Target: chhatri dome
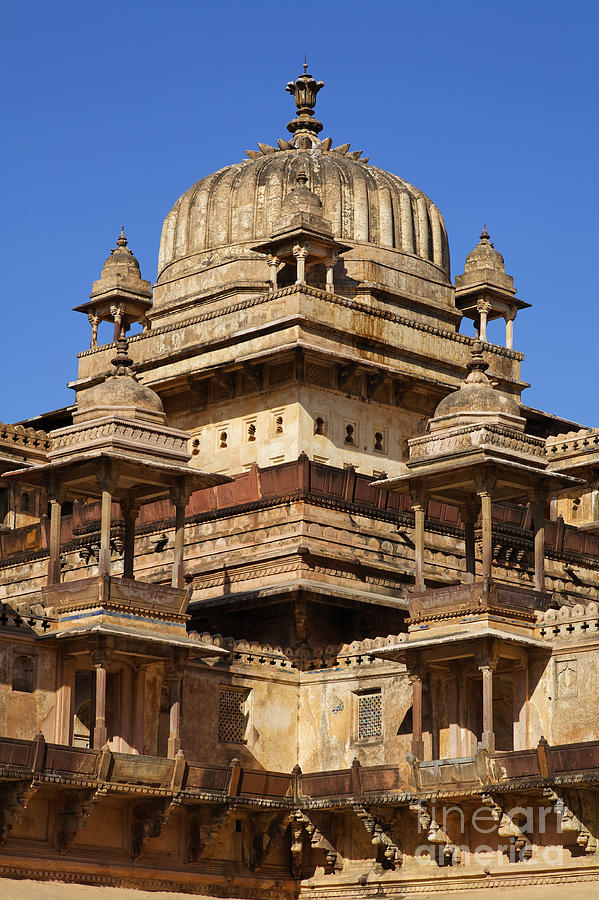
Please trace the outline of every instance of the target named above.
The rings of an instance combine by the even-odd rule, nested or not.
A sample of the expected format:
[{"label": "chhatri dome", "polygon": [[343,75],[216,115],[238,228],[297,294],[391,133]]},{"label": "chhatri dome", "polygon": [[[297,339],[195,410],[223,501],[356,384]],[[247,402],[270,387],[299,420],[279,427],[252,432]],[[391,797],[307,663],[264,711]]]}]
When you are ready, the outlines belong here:
[{"label": "chhatri dome", "polygon": [[482,342],[474,341],[471,348],[471,358],[467,366],[469,374],[457,390],[453,391],[440,401],[428,426],[429,431],[433,432],[456,425],[470,425],[485,422],[499,422],[510,425],[520,430],[524,428],[525,421],[521,416],[521,406],[515,397],[497,389],[486,374],[489,364],[484,361],[482,354]]},{"label": "chhatri dome", "polygon": [[425,194],[396,175],[375,167],[358,151],[350,150],[349,142],[334,146],[331,137],[320,138],[323,125],[313,116],[316,97],[324,83],[316,80],[305,70],[287,89],[294,97],[298,114],[287,126],[291,136],[272,145],[260,143],[257,150],[246,151],[249,159],[230,165],[201,179],[179,198],[164,221],[161,238],[157,282],[154,294],[154,315],[182,298],[181,280],[188,280],[182,294],[198,298],[228,284],[264,285],[269,276],[265,258],[250,249],[264,241],[276,230],[288,194],[296,188],[300,174],[306,173],[306,188],[317,196],[321,204],[321,215],[331,224],[334,238],[353,245],[336,274],[335,285],[369,281],[397,290],[399,273],[428,285],[433,302],[449,305],[444,292],[450,285],[450,267],[447,235],[440,211]]}]

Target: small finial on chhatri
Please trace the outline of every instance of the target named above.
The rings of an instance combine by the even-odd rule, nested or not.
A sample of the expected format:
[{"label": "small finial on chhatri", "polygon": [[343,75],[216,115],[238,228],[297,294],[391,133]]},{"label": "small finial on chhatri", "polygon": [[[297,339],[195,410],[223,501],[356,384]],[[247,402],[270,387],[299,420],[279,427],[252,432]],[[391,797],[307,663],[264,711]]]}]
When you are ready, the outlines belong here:
[{"label": "small finial on chhatri", "polygon": [[128,354],[128,341],[124,338],[119,338],[116,343],[117,352],[115,357],[111,360],[114,370],[111,374],[113,376],[122,376],[126,375],[131,376],[133,375],[132,367],[133,361]]},{"label": "small finial on chhatri", "polygon": [[307,53],[305,53],[305,60],[303,65],[304,73],[305,74],[307,74],[308,65],[307,62]]},{"label": "small finial on chhatri", "polygon": [[479,340],[474,340],[471,345],[471,357],[467,365],[470,372],[474,372],[476,371],[484,373],[489,368],[489,364],[484,359],[482,354],[483,348],[483,343]]},{"label": "small finial on chhatri", "polygon": [[296,178],[296,182],[298,186],[305,186],[308,182],[308,178],[307,174],[303,171],[299,172]]},{"label": "small finial on chhatri", "polygon": [[490,236],[486,228],[486,224],[483,224],[483,229],[480,235],[480,241],[483,242],[489,242],[490,240]]},{"label": "small finial on chhatri", "polygon": [[117,246],[122,247],[126,247],[128,243],[124,230],[124,225],[123,225],[119,236],[117,240]]}]

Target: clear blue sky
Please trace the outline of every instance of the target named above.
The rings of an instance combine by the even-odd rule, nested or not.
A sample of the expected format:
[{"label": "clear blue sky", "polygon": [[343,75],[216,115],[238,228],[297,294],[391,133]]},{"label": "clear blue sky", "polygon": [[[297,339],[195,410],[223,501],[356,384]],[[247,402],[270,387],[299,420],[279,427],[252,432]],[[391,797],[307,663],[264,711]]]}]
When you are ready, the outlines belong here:
[{"label": "clear blue sky", "polygon": [[318,100],[317,114],[336,143],[351,142],[377,165],[397,173],[426,192],[442,210],[449,233],[453,275],[458,274],[485,221],[521,296],[535,305],[517,319],[515,347],[526,353],[522,376],[533,385],[523,394],[526,403],[585,423],[599,425],[595,381],[598,336],[597,293],[598,196],[597,155],[597,61],[598,5],[590,2],[397,2],[245,3],[159,2],[6,2],[2,4],[0,71],[3,85],[2,194],[2,421],[14,421],[73,402],[65,383],[76,377],[76,352],[89,346],[89,322],[70,309],[86,299],[123,222],[144,277],[155,280],[161,221],[180,194],[203,175],[244,157],[244,149],[285,136],[293,105],[283,86],[298,74],[306,50],[311,73],[327,83]]}]

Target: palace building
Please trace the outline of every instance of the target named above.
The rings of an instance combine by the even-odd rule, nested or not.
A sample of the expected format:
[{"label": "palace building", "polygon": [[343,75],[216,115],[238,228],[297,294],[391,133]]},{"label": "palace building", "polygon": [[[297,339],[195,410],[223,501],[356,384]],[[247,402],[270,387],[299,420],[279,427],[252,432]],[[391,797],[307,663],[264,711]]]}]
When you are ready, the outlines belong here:
[{"label": "palace building", "polygon": [[[79,313],[89,316],[90,346],[78,353],[74,405],[0,430],[0,897],[43,899],[60,883],[61,898],[188,896],[249,900],[465,897],[556,898],[566,889],[574,900],[599,892],[599,431],[525,406],[516,315],[530,315],[485,227],[454,283],[442,213],[422,191],[324,134],[314,110],[322,86],[305,68],[287,87],[297,106],[286,137],[246,152],[248,158],[203,177],[178,199],[163,223],[156,284],[144,280],[123,229]],[[488,322],[505,321],[501,345],[487,339]]]}]

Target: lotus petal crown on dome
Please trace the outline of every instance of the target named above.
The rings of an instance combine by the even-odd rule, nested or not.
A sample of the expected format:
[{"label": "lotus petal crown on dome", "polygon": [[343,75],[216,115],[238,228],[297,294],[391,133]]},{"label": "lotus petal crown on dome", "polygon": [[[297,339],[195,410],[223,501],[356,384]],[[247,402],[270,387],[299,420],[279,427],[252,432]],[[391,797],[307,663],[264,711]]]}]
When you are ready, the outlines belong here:
[{"label": "lotus petal crown on dome", "polygon": [[[449,250],[446,232],[440,211],[425,194],[396,175],[373,166],[347,143],[333,147],[331,137],[320,140],[316,121],[312,114],[317,91],[323,86],[305,72],[287,86],[296,98],[298,116],[293,122],[293,137],[289,140],[280,139],[275,146],[260,143],[257,150],[248,152],[250,159],[226,167],[201,179],[181,196],[165,219],[161,236],[157,286],[203,271],[217,258],[250,259],[250,247],[266,241],[276,228],[286,198],[296,185],[298,175],[305,173],[308,187],[321,200],[323,217],[331,223],[335,239],[361,247],[363,260],[387,254],[384,266],[401,269],[401,260],[421,277],[449,287]],[[155,308],[163,303],[160,289],[155,296]]]}]

